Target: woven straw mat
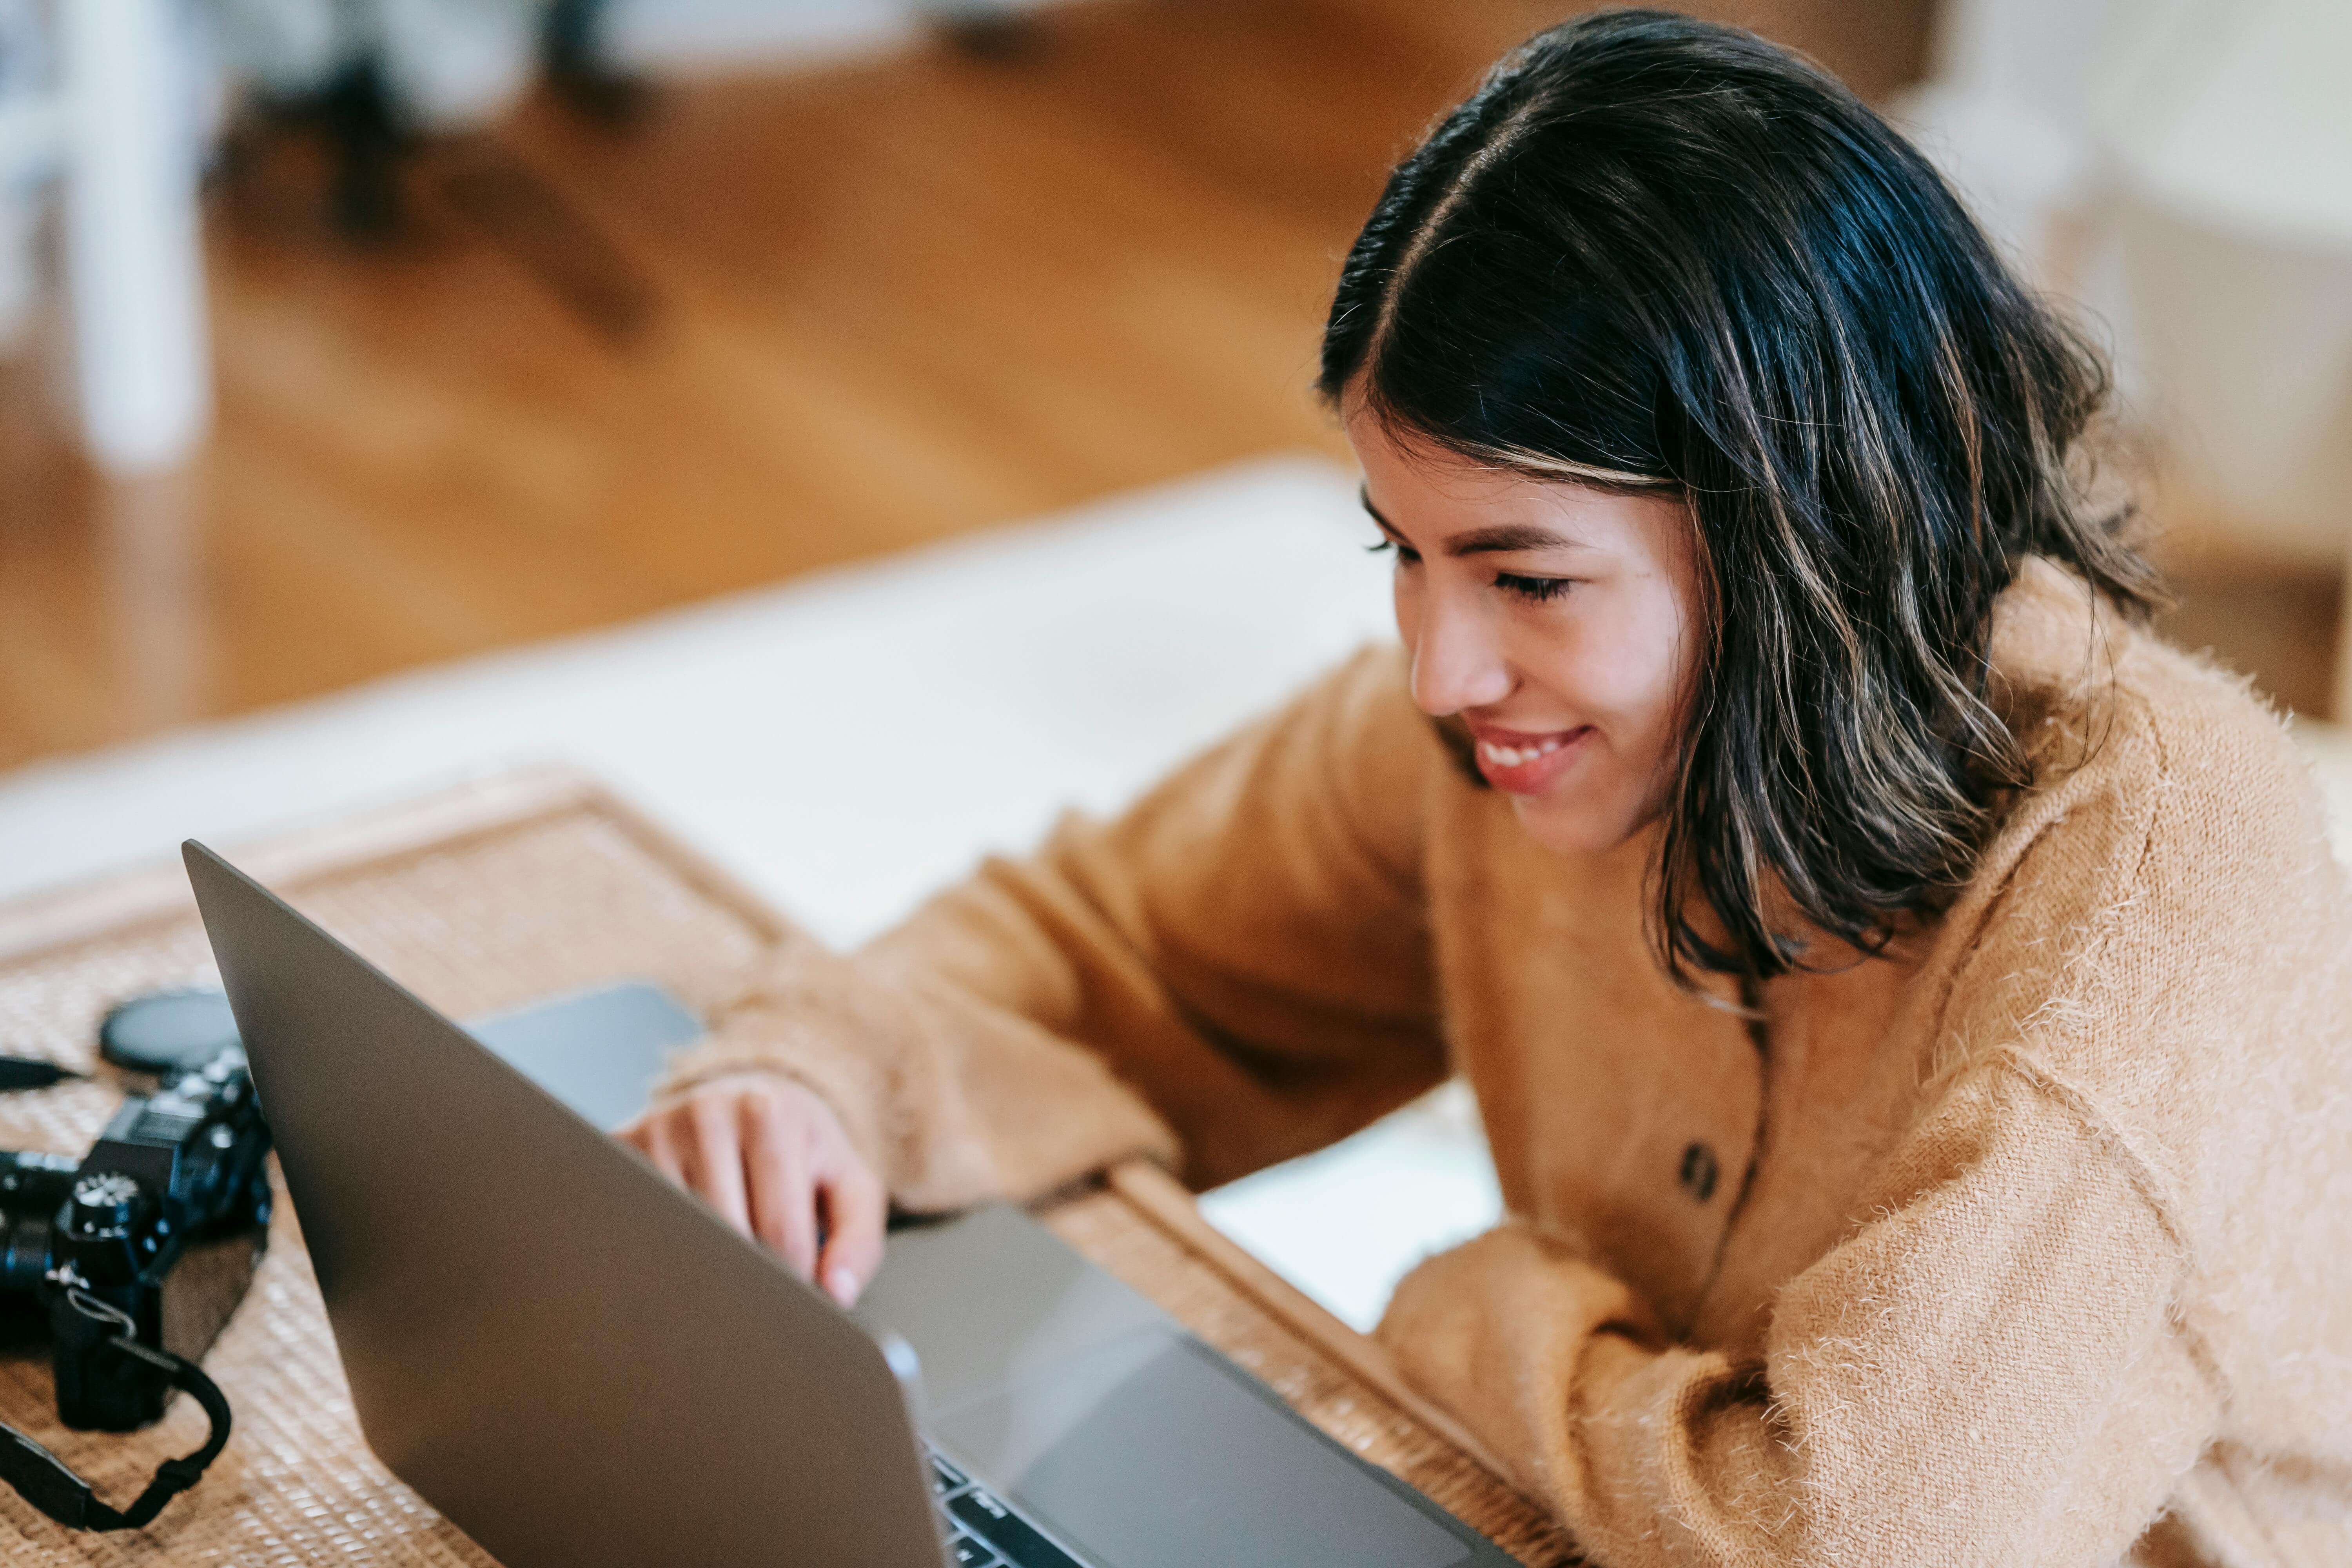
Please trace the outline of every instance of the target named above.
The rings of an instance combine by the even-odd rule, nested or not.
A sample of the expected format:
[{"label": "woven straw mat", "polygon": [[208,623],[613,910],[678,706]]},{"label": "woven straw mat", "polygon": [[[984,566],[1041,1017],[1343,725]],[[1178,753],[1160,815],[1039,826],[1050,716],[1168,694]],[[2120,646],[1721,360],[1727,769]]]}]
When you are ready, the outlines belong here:
[{"label": "woven straw mat", "polygon": [[[652,838],[587,795],[426,847],[272,880],[295,904],[446,1014],[463,1019],[618,978],[651,978],[705,1015],[732,991],[763,951],[762,922],[704,889]],[[383,1468],[362,1440],[307,1257],[281,1190],[268,1255],[249,1293],[205,1362],[235,1408],[235,1436],[208,1474],[146,1531],[94,1535],[66,1531],[0,1485],[0,1552],[13,1564],[491,1564],[488,1554]],[[1341,1442],[1410,1479],[1530,1563],[1575,1561],[1540,1512],[1379,1395],[1107,1190],[1063,1203],[1046,1217],[1067,1239],[1149,1291],[1181,1321],[1255,1373]],[[0,965],[0,1052],[47,1057],[97,1075],[90,1082],[0,1097],[0,1147],[80,1154],[118,1104],[122,1086],[95,1058],[96,1025],[111,1005],[149,989],[217,982],[193,905]],[[193,1401],[179,1398],[159,1426],[133,1436],[73,1433],[58,1426],[48,1362],[37,1352],[0,1360],[0,1417],[46,1443],[118,1506],[129,1502],[161,1459],[197,1447],[205,1425]]]}]

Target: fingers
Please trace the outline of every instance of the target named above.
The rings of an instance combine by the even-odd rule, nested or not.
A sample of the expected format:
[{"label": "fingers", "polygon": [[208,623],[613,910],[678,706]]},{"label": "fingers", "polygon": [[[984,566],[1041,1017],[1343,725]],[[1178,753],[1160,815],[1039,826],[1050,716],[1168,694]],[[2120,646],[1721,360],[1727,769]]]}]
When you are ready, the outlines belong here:
[{"label": "fingers", "polygon": [[817,1279],[822,1287],[844,1308],[850,1306],[878,1270],[882,1260],[887,1206],[887,1194],[869,1168],[845,1142],[840,1149],[845,1159],[820,1181],[819,1189],[827,1231]]},{"label": "fingers", "polygon": [[744,1166],[744,1154],[736,1108],[729,1095],[714,1094],[694,1096],[684,1107],[691,1134],[686,1164],[687,1184],[737,1229],[749,1235],[751,1227]]},{"label": "fingers", "polygon": [[728,1096],[699,1092],[685,1100],[656,1106],[614,1134],[623,1142],[639,1150],[667,1179],[702,1199],[736,1227],[749,1233],[748,1203],[740,1141]]},{"label": "fingers", "polygon": [[618,1137],[645,1154],[664,1176],[678,1186],[687,1186],[680,1152],[669,1131],[668,1111],[665,1109],[647,1113],[620,1131]]},{"label": "fingers", "polygon": [[746,1094],[740,1102],[744,1126],[743,1163],[750,1184],[752,1236],[780,1256],[803,1279],[813,1278],[817,1263],[817,1206],[813,1185],[806,1125],[789,1112],[790,1100],[778,1093]]},{"label": "fingers", "polygon": [[640,1151],[669,1179],[698,1195],[729,1223],[773,1251],[804,1279],[814,1279],[843,1306],[852,1304],[880,1267],[887,1211],[887,1190],[856,1150],[832,1108],[811,1091],[790,1081],[750,1076],[708,1083],[679,1100],[656,1107],[617,1134]]}]

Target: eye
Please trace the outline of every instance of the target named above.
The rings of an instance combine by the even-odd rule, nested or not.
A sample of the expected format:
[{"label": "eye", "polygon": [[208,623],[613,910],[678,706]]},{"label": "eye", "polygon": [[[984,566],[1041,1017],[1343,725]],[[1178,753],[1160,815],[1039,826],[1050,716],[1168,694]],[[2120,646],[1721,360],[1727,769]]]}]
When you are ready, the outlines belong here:
[{"label": "eye", "polygon": [[1540,603],[1555,599],[1566,595],[1575,583],[1575,579],[1530,576],[1508,573],[1496,574],[1494,586],[1528,601]]},{"label": "eye", "polygon": [[1418,552],[1398,544],[1394,540],[1384,537],[1379,541],[1365,547],[1369,552],[1378,553],[1394,552],[1400,565],[1410,565],[1418,563],[1421,558]]}]

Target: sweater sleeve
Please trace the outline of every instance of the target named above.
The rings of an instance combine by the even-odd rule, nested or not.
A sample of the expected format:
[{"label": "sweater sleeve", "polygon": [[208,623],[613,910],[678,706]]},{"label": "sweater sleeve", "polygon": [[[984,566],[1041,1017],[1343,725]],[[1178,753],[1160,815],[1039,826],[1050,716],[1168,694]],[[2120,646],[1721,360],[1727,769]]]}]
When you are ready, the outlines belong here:
[{"label": "sweater sleeve", "polygon": [[2122,1556],[2210,1432],[2210,1401],[2174,1312],[2185,1265],[2163,1215],[2101,1133],[2057,1092],[2007,1057],[1955,1083],[1895,1155],[1865,1225],[1782,1289],[1760,1361],[1665,1343],[1625,1285],[1522,1226],[1507,1226],[1426,1263],[1402,1285],[1380,1331],[1409,1378],[1454,1408],[1554,1507],[1596,1562],[1618,1568],[1654,1565],[2105,1564]]},{"label": "sweater sleeve", "polygon": [[1445,1067],[1420,878],[1423,795],[1448,763],[1430,728],[1411,707],[1394,650],[1367,649],[1288,705],[1183,766],[1115,820],[1067,817],[1030,858],[992,859],[864,951],[840,957],[803,942],[782,953],[671,1079],[672,1089],[750,1067],[802,1079],[835,1105],[903,1207],[939,1211],[996,1196],[1028,1197],[1133,1153],[1153,1156],[1203,1187],[1339,1138],[1442,1079]]}]

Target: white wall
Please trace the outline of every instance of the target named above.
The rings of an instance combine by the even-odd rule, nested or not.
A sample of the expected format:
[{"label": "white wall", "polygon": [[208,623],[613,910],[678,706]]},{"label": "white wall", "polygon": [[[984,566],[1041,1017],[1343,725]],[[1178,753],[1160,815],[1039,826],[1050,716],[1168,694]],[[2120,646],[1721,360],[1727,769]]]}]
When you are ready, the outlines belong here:
[{"label": "white wall", "polygon": [[[615,0],[609,22],[615,51],[625,61],[653,70],[735,68],[826,58],[887,47],[906,37],[918,25],[922,13],[955,9],[954,0]],[[1034,9],[1046,0],[964,0],[968,8]]]}]

